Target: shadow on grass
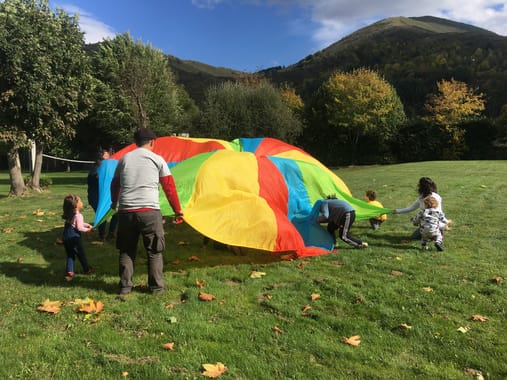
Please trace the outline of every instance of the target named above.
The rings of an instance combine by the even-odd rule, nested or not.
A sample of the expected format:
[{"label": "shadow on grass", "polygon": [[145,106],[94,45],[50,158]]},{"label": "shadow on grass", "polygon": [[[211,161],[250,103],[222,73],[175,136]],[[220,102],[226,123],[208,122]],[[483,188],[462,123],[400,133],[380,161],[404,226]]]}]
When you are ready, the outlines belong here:
[{"label": "shadow on grass", "polygon": [[[24,250],[19,253],[19,261],[8,261],[0,262],[0,272],[9,277],[17,278],[20,282],[38,286],[78,286],[89,289],[100,290],[113,294],[118,292],[118,255],[114,241],[107,241],[103,242],[98,240],[96,231],[89,234],[83,234],[81,238],[88,261],[95,271],[93,275],[84,275],[80,264],[77,258],[74,264],[76,275],[70,283],[65,280],[66,253],[63,245],[56,241],[62,237],[63,228],[59,227],[48,231],[40,231],[24,232],[24,238],[18,243],[41,257],[44,262],[39,264],[30,262],[30,257],[22,257]],[[167,225],[166,229],[166,249],[164,253],[164,269],[165,273],[186,271],[195,268],[205,268],[219,266],[230,266],[242,264],[248,264],[255,267],[281,261],[280,254],[274,255],[268,252],[226,247],[212,242],[204,244],[203,237],[186,225],[179,226]],[[135,268],[136,275],[147,276],[147,263],[145,251],[140,238],[139,242]]]}]

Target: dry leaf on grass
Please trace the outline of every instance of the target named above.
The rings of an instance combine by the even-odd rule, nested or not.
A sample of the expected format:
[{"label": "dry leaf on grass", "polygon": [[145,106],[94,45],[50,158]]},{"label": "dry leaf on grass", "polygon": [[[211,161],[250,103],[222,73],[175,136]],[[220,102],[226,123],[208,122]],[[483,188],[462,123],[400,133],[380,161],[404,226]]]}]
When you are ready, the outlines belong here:
[{"label": "dry leaf on grass", "polygon": [[199,258],[197,256],[193,255],[189,257],[188,260],[191,261],[199,261]]},{"label": "dry leaf on grass", "polygon": [[15,228],[11,227],[7,227],[9,228],[3,228],[2,231],[4,233],[9,234],[13,232],[14,232]]},{"label": "dry leaf on grass", "polygon": [[208,294],[203,292],[199,292],[198,297],[200,300],[205,301],[211,301],[215,299],[215,296],[211,294]]},{"label": "dry leaf on grass", "polygon": [[457,329],[457,331],[461,332],[462,333],[466,333],[470,331],[471,329],[471,327],[467,325],[468,326],[462,326]]},{"label": "dry leaf on grass", "polygon": [[250,278],[261,278],[261,277],[266,275],[266,273],[265,272],[253,271],[250,274]]},{"label": "dry leaf on grass", "polygon": [[37,216],[43,216],[44,214],[44,213],[41,209],[37,209],[31,213],[34,215]]},{"label": "dry leaf on grass", "polygon": [[103,302],[99,301],[95,302],[94,300],[87,297],[86,299],[77,299],[73,302],[79,306],[76,309],[77,312],[80,312],[88,314],[97,314],[101,312],[104,306]]},{"label": "dry leaf on grass", "polygon": [[64,303],[60,301],[51,301],[47,298],[41,305],[37,307],[37,310],[49,313],[56,314],[60,311],[60,307]]},{"label": "dry leaf on grass", "polygon": [[392,270],[390,273],[390,275],[395,276],[402,276],[403,274],[403,272],[395,270]]},{"label": "dry leaf on grass", "polygon": [[472,315],[471,319],[473,320],[471,321],[475,321],[484,322],[488,321],[488,318],[480,315]]},{"label": "dry leaf on grass", "polygon": [[215,378],[220,376],[228,370],[228,369],[223,363],[219,362],[215,363],[217,364],[203,364],[202,366],[204,370],[202,373],[203,376],[211,378]]},{"label": "dry leaf on grass", "polygon": [[495,283],[499,283],[503,281],[503,278],[499,276],[495,276],[497,277],[494,277],[491,281]]},{"label": "dry leaf on grass", "polygon": [[274,332],[278,334],[282,334],[285,332],[276,325],[274,327]]},{"label": "dry leaf on grass", "polygon": [[166,350],[171,350],[171,352],[174,348],[174,342],[170,342],[162,344],[162,348]]},{"label": "dry leaf on grass", "polygon": [[401,323],[400,326],[400,327],[405,329],[407,330],[412,329],[412,326],[409,325],[405,323]]},{"label": "dry leaf on grass", "polygon": [[341,341],[346,344],[353,346],[359,346],[359,345],[361,342],[360,336],[359,335],[355,335],[348,338],[343,336]]},{"label": "dry leaf on grass", "polygon": [[428,292],[433,292],[433,289],[430,287],[423,287],[422,290]]},{"label": "dry leaf on grass", "polygon": [[198,288],[204,288],[205,286],[205,281],[203,280],[196,279],[196,284]]},{"label": "dry leaf on grass", "polygon": [[312,293],[310,297],[310,298],[312,301],[316,300],[320,298],[320,294]]}]

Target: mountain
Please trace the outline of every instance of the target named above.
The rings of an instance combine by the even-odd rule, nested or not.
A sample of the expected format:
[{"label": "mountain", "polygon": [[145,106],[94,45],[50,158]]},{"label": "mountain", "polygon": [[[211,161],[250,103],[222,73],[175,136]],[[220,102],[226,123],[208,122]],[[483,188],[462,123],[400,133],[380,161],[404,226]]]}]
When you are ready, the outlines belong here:
[{"label": "mountain", "polygon": [[[435,91],[437,82],[443,79],[454,79],[462,81],[484,93],[486,97],[488,115],[497,115],[502,105],[507,104],[507,38],[481,28],[436,17],[425,16],[423,17],[395,17],[382,20],[356,31],[317,53],[307,56],[295,64],[285,67],[273,67],[257,72],[277,84],[285,82],[292,84],[305,100],[309,99],[316,89],[336,70],[348,71],[360,67],[368,67],[381,73],[396,89],[409,115],[420,114],[427,95]],[[180,82],[198,103],[202,100],[206,86],[210,83],[218,83],[225,80],[233,80],[241,76],[241,72],[203,65],[202,70],[196,62],[177,60],[178,65],[170,59],[170,64]]]}]

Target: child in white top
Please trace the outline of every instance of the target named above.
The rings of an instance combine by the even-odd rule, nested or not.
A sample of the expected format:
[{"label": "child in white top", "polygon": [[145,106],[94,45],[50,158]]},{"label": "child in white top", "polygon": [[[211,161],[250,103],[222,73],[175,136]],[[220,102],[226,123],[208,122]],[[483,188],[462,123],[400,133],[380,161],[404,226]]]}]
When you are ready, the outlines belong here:
[{"label": "child in white top", "polygon": [[428,241],[435,241],[435,246],[438,251],[443,251],[443,235],[441,229],[442,225],[447,225],[449,221],[446,218],[444,213],[438,209],[439,204],[437,198],[431,195],[423,198],[424,209],[419,211],[417,215],[412,220],[415,225],[419,226],[419,231],[421,235],[422,243],[422,250],[428,250]]}]

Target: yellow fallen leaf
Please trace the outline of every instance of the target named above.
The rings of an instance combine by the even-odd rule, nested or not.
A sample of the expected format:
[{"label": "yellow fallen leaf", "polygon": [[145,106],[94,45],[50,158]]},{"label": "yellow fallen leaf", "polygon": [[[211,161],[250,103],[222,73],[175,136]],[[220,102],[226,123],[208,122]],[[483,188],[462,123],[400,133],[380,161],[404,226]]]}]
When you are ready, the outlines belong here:
[{"label": "yellow fallen leaf", "polygon": [[250,278],[259,278],[267,274],[264,272],[252,271],[250,274]]},{"label": "yellow fallen leaf", "polygon": [[60,311],[60,307],[64,303],[60,301],[51,301],[47,298],[41,305],[37,307],[37,310],[49,313],[56,314]]},{"label": "yellow fallen leaf", "polygon": [[315,293],[312,293],[310,297],[311,300],[313,301],[320,298],[320,295]]},{"label": "yellow fallen leaf", "polygon": [[196,279],[196,284],[198,287],[199,288],[204,288],[205,286],[205,281],[203,280]]},{"label": "yellow fallen leaf", "polygon": [[121,373],[121,377],[128,377],[129,373],[126,371],[125,371]]},{"label": "yellow fallen leaf", "polygon": [[422,287],[423,291],[429,292],[433,292],[433,289],[430,287],[423,287],[423,289]]},{"label": "yellow fallen leaf", "polygon": [[200,300],[205,301],[211,301],[216,298],[215,297],[214,295],[201,292],[199,292],[198,297]]},{"label": "yellow fallen leaf", "polygon": [[412,327],[412,326],[409,325],[405,323],[401,323],[400,326],[401,327],[408,330],[413,328]]},{"label": "yellow fallen leaf", "polygon": [[285,332],[277,326],[275,324],[274,328],[274,332],[278,334],[282,334]]},{"label": "yellow fallen leaf", "polygon": [[456,330],[462,333],[466,333],[471,330],[471,327],[470,326],[466,326],[464,327],[462,326],[460,327]]},{"label": "yellow fallen leaf", "polygon": [[353,346],[357,346],[359,345],[361,341],[360,338],[362,338],[358,335],[356,335],[348,338],[343,336],[341,341],[346,344]]},{"label": "yellow fallen leaf", "polygon": [[220,376],[228,370],[228,369],[223,363],[219,362],[215,363],[217,364],[203,364],[202,366],[204,370],[202,373],[203,376],[211,378],[215,378]]},{"label": "yellow fallen leaf", "polygon": [[39,216],[45,215],[44,214],[44,213],[41,209],[37,209],[31,213],[34,215]]},{"label": "yellow fallen leaf", "polygon": [[167,350],[171,350],[171,352],[174,348],[174,342],[167,342],[169,343],[162,344],[162,348],[166,349]]},{"label": "yellow fallen leaf", "polygon": [[304,313],[309,310],[313,308],[308,304],[304,306],[302,310],[303,314]]}]

